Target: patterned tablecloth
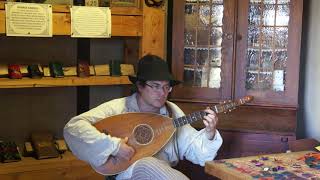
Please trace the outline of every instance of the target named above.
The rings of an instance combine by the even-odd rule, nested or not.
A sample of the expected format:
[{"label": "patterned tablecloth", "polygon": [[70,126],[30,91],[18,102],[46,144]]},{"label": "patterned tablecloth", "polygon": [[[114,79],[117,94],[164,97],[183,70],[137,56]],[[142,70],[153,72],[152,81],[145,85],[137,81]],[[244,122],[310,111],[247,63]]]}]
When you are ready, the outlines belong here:
[{"label": "patterned tablecloth", "polygon": [[263,155],[229,159],[217,160],[206,162],[205,167],[205,171],[209,174],[217,177],[223,179],[228,179],[233,180],[242,179],[275,180],[297,179],[320,180],[320,153],[312,151],[301,151],[297,152]]}]

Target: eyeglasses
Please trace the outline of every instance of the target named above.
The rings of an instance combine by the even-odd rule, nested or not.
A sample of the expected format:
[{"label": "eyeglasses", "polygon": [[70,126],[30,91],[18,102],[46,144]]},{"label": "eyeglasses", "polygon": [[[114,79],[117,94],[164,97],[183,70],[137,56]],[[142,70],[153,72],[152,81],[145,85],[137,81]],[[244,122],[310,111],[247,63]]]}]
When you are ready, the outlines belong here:
[{"label": "eyeglasses", "polygon": [[159,91],[158,92],[162,90],[163,90],[163,91],[168,93],[172,91],[172,87],[169,85],[162,86],[158,84],[152,84],[144,83],[155,91]]}]

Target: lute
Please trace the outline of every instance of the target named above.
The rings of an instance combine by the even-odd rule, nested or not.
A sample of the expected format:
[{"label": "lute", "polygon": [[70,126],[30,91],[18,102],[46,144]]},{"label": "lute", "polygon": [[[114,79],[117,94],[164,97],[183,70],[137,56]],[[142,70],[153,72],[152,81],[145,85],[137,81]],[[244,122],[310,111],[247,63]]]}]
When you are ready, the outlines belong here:
[{"label": "lute", "polygon": [[[152,156],[158,152],[162,147],[166,145],[175,132],[176,128],[192,123],[199,120],[203,120],[203,118],[207,113],[203,111],[198,111],[185,116],[174,119],[161,115],[153,113],[139,113],[131,112],[108,117],[94,124],[94,125],[99,131],[115,137],[123,138],[128,137],[128,145],[132,146],[135,150],[135,154],[129,161],[124,159],[117,158],[114,156],[109,156],[109,157],[105,164],[99,167],[92,167],[99,173],[105,175],[112,175],[117,174],[127,169],[131,164],[144,157]],[[229,112],[238,106],[246,103],[252,100],[253,96],[246,96],[235,101],[227,101],[209,108],[211,108],[215,113]]]}]

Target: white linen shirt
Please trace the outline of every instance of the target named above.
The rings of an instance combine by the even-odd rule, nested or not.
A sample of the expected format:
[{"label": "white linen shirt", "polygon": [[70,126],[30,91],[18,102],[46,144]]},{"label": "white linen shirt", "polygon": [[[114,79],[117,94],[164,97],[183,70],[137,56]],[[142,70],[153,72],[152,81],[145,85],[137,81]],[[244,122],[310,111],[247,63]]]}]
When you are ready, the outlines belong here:
[{"label": "white linen shirt", "polygon": [[[69,147],[75,156],[82,160],[83,160],[96,167],[103,165],[107,160],[110,155],[116,155],[120,146],[120,138],[110,136],[100,132],[92,125],[101,120],[107,117],[128,112],[140,112],[137,102],[136,93],[130,96],[112,100],[104,103],[86,112],[72,118],[64,127],[64,137]],[[181,160],[185,158],[195,164],[198,164],[204,166],[205,161],[209,161],[214,159],[222,143],[222,139],[217,129],[214,140],[209,140],[206,135],[204,129],[198,131],[196,130],[188,124],[181,127],[177,128],[175,133],[168,142],[154,157],[166,161],[172,166],[177,164],[180,158]],[[174,103],[167,101],[167,104],[172,112],[172,118],[178,118],[184,116],[183,111]],[[131,177],[135,162],[126,170],[120,173],[117,177],[117,179],[127,179]],[[160,110],[161,115],[169,116],[169,113],[165,105]]]}]

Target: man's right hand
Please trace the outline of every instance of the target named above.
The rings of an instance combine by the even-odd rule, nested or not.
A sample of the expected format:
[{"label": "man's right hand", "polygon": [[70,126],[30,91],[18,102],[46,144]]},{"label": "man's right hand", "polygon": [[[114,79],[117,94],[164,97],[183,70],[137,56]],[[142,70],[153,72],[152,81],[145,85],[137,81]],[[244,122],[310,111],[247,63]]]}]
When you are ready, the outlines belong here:
[{"label": "man's right hand", "polygon": [[121,139],[120,146],[118,151],[116,155],[114,156],[117,158],[119,158],[124,159],[129,161],[132,157],[134,155],[135,151],[132,147],[127,144],[128,140],[128,137],[123,138],[125,139]]}]

